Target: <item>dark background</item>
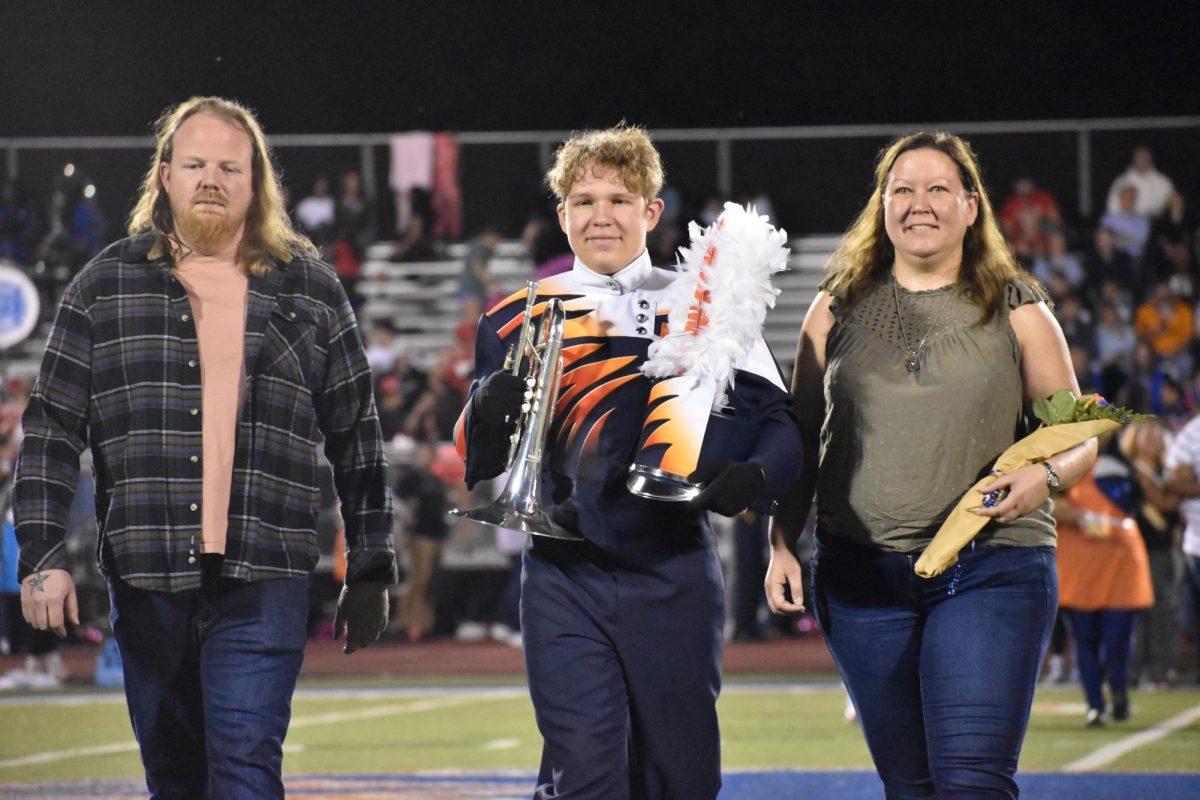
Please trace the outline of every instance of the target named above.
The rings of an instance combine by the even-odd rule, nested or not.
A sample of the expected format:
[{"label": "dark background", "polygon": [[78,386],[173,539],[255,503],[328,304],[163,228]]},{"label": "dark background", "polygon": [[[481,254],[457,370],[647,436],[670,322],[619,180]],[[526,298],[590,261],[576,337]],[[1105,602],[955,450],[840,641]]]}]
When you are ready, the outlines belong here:
[{"label": "dark background", "polygon": [[[955,122],[1194,115],[1200,113],[1199,14],[1182,3],[754,2],[725,3],[525,2],[158,3],[0,0],[0,137],[144,135],[163,108],[196,93],[234,97],[255,109],[269,134],[456,130],[562,131],[632,121],[654,129],[860,124],[952,126]],[[735,143],[733,153],[737,194],[766,190],[775,200],[780,221],[795,233],[844,229],[869,187],[871,160],[888,136],[830,140]],[[535,146],[498,145],[463,149],[463,178],[468,232],[495,218],[515,235],[524,216],[545,198]],[[997,202],[1018,174],[1029,173],[1056,192],[1068,214],[1078,207],[1074,134],[971,135]],[[34,192],[72,159],[93,181],[115,237],[150,151],[22,151],[19,176]],[[1151,144],[1161,168],[1193,199],[1200,191],[1200,128],[1177,131],[1097,134],[1093,139],[1093,209],[1138,142]],[[668,176],[694,205],[715,191],[712,145],[663,142]],[[304,194],[315,175],[358,165],[357,148],[280,148],[276,154],[295,199]],[[386,166],[386,149],[379,148],[380,173]]]}]

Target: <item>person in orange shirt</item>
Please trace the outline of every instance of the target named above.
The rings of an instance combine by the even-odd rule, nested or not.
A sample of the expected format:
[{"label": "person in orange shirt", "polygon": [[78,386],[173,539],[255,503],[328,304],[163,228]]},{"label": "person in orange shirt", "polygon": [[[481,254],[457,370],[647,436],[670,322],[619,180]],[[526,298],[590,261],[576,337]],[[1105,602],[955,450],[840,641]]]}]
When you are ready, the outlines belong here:
[{"label": "person in orange shirt", "polygon": [[1131,654],[1133,627],[1137,611],[1152,607],[1154,600],[1147,552],[1134,515],[1139,494],[1127,465],[1114,455],[1102,454],[1090,472],[1056,499],[1054,510],[1058,534],[1057,561],[1061,612],[1076,645],[1076,657],[1088,707],[1086,725],[1093,728],[1105,724],[1107,707],[1103,693],[1103,676],[1107,677],[1112,703],[1112,719],[1127,720],[1130,712],[1126,675]]},{"label": "person in orange shirt", "polygon": [[[1194,314],[1189,304],[1173,293],[1166,281],[1154,284],[1146,300],[1136,309],[1134,322],[1135,334],[1150,342],[1156,353],[1166,359],[1174,361],[1187,357],[1187,349],[1194,335]],[[1176,364],[1184,371],[1180,374],[1190,373],[1190,357],[1187,364]]]}]

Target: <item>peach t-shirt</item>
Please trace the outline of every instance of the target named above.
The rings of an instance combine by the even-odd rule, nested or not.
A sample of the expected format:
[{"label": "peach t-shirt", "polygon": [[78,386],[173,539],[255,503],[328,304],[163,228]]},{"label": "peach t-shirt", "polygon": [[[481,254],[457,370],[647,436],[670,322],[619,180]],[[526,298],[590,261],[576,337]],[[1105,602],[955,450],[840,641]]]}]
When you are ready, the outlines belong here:
[{"label": "peach t-shirt", "polygon": [[235,447],[236,430],[245,383],[243,352],[248,278],[234,262],[193,256],[175,268],[175,273],[187,291],[195,320],[199,348],[202,392],[202,438],[203,480],[201,517],[203,553],[225,553]]}]

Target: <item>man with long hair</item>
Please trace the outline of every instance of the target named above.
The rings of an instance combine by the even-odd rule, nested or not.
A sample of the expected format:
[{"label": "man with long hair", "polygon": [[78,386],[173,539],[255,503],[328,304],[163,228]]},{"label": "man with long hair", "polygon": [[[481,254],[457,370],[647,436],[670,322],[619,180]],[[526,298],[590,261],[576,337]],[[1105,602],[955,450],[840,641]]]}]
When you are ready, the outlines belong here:
[{"label": "man with long hair", "polygon": [[196,97],[168,110],[157,123],[157,146],[129,224],[129,237],[108,247],[75,277],[64,293],[23,422],[25,435],[16,473],[16,515],[23,614],[31,624],[65,636],[68,622],[79,625],[76,597],[63,541],[81,450],[89,446],[94,457],[101,568],[110,582],[113,633],[121,652],[130,715],[152,797],[282,797],[282,747],[306,636],[308,575],[319,558],[315,532],[319,493],[318,441],[332,467],[346,529],[348,569],[334,627],[348,653],[375,640],[387,622],[387,586],[397,581],[384,459],[369,370],[353,314],[336,276],[289,223],[263,131],[247,108],[220,98]]}]

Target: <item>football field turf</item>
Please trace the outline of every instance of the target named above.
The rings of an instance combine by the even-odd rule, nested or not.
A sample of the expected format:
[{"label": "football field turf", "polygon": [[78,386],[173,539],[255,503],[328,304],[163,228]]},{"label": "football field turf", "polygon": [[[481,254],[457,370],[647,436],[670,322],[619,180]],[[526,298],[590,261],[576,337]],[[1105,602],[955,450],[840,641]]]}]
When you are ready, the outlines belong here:
[{"label": "football field turf", "polygon": [[[296,695],[284,762],[289,796],[364,798],[527,798],[541,744],[524,685],[512,684],[450,686],[304,682]],[[1021,761],[1023,798],[1200,798],[1200,691],[1135,692],[1133,719],[1098,729],[1083,728],[1084,708],[1077,688],[1039,691]],[[858,727],[843,719],[844,695],[837,685],[826,683],[753,683],[730,681],[720,699],[725,785],[721,798],[796,797],[866,798],[882,796]],[[136,750],[121,693],[80,693],[3,698],[0,702],[0,797],[136,797],[144,794]]]}]

